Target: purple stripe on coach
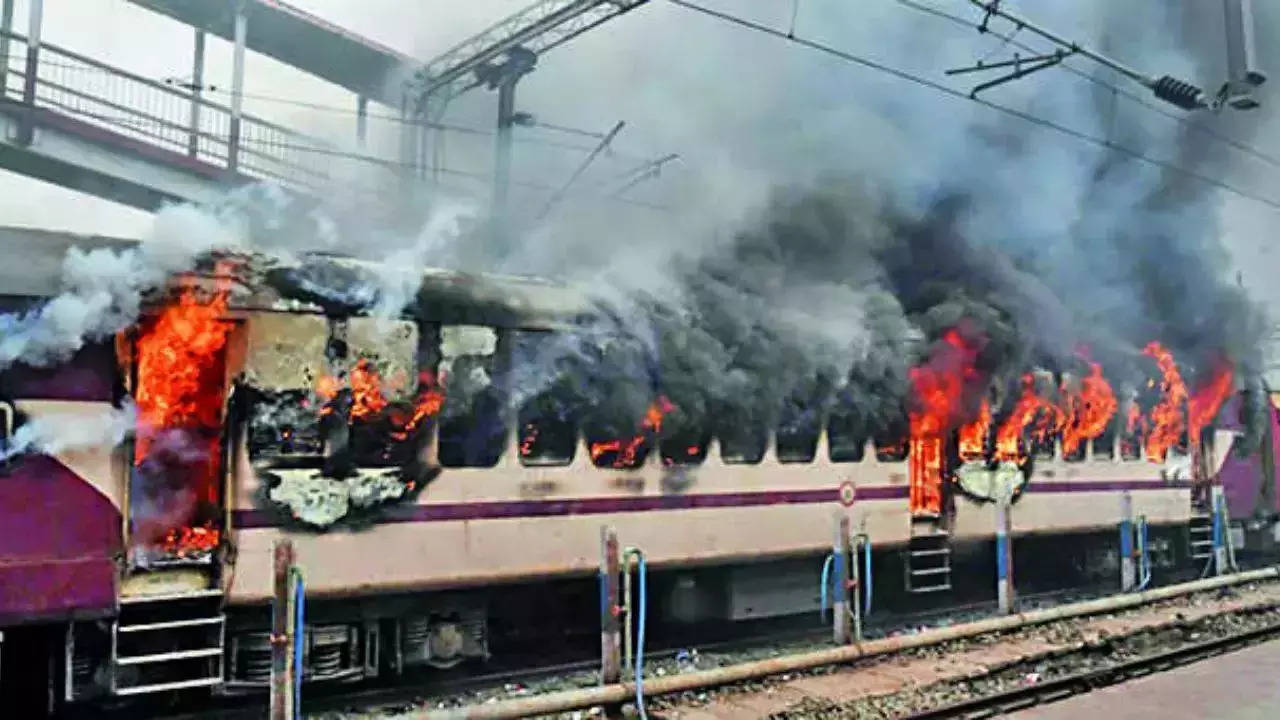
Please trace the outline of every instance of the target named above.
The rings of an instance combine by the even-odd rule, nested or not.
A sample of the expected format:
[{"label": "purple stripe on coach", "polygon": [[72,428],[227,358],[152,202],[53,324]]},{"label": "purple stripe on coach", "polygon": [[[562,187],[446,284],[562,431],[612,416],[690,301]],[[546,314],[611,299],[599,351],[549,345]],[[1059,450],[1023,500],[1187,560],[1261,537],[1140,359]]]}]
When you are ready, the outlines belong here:
[{"label": "purple stripe on coach", "polygon": [[1191,483],[1183,481],[1168,482],[1160,479],[1142,480],[1134,480],[1074,481],[1033,481],[1027,484],[1025,492],[1036,493],[1104,492],[1189,488]]},{"label": "purple stripe on coach", "polygon": [[[728,508],[791,504],[814,504],[840,501],[838,489],[768,491],[740,493],[677,494],[661,496],[640,496],[431,504],[387,506],[378,520],[383,523],[499,519],[713,508]],[[1031,482],[1026,491],[1041,493],[1096,492],[1187,487],[1186,483],[1170,484],[1160,480],[1124,480],[1114,481]],[[277,513],[261,510],[239,510],[233,512],[233,524],[240,528],[264,528],[282,526]],[[890,486],[859,486],[856,491],[856,501],[904,499],[910,494],[906,485]]]}]

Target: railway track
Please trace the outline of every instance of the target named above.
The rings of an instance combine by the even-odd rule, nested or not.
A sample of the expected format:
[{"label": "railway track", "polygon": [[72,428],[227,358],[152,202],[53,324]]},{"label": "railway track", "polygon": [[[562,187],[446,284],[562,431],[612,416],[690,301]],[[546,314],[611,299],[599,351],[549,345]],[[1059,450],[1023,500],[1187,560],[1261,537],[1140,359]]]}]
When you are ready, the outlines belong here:
[{"label": "railway track", "polygon": [[[476,710],[515,703],[538,702],[547,695],[571,693],[563,688],[595,685],[597,658],[532,667],[516,666],[481,674],[420,678],[410,684],[378,687],[313,689],[304,701],[305,713],[329,718],[418,717],[426,716],[489,717],[487,713],[473,714]],[[987,717],[1030,705],[1050,701],[1219,653],[1280,634],[1280,622],[1242,633],[1028,685],[919,711],[915,718]],[[1007,622],[1008,616],[965,624],[963,615],[979,616],[990,610],[989,603],[885,617],[870,630],[865,646],[901,643],[908,648],[929,647],[929,643],[914,637],[932,634],[963,637],[962,627]],[[705,657],[721,652],[721,672],[744,660],[734,652],[772,648],[754,657],[771,656],[784,663],[790,654],[839,651],[827,643],[825,631],[790,631],[697,645]],[[264,714],[263,696],[164,714],[166,720],[213,718],[221,720],[259,719]],[[1070,607],[1103,603],[1103,599],[1024,612],[1025,617],[1058,613],[1070,618]],[[1045,594],[1033,599],[1043,606],[1082,596],[1079,588],[1069,591]],[[671,661],[678,648],[648,653],[658,664]],[[646,693],[652,681],[660,693],[662,682],[683,682],[669,673],[665,676],[646,679]],[[651,708],[651,716],[677,717],[656,708]],[[656,702],[666,710],[681,703]],[[495,717],[522,717],[525,713],[491,715]],[[708,688],[727,683],[706,682]],[[885,717],[901,717],[908,713],[893,713]],[[586,707],[594,703],[579,703],[573,707]]]},{"label": "railway track", "polygon": [[[505,688],[526,687],[545,679],[577,675],[592,675],[599,667],[599,657],[591,656],[584,659],[550,663],[508,661],[495,669],[478,672],[437,671],[433,678],[429,672],[391,684],[345,688],[338,686],[308,688],[304,705],[307,713],[337,713],[354,708],[392,708],[423,704],[426,698],[454,698],[468,694],[502,692]],[[816,623],[811,627],[778,630],[772,625],[742,637],[709,641],[692,641],[680,646],[672,645],[645,651],[652,661],[671,661],[686,648],[695,647],[701,653],[717,653],[727,656],[754,651],[766,651],[780,646],[803,647],[825,647],[829,642],[830,629]],[[883,637],[899,632],[987,616],[995,609],[994,601],[982,601],[913,612],[882,611],[865,626],[867,637]],[[220,699],[206,705],[164,710],[157,707],[157,720],[259,720],[265,712],[265,694]],[[1098,596],[1100,587],[1081,587],[1031,594],[1021,597],[1025,606],[1045,607]],[[119,720],[132,719],[136,710],[132,707],[118,712]]]},{"label": "railway track", "polygon": [[1189,664],[1245,648],[1280,636],[1280,622],[1268,625],[1104,667],[1028,684],[1020,687],[910,714],[904,720],[940,720],[958,718],[969,720],[992,717],[1090,692],[1096,689]]}]

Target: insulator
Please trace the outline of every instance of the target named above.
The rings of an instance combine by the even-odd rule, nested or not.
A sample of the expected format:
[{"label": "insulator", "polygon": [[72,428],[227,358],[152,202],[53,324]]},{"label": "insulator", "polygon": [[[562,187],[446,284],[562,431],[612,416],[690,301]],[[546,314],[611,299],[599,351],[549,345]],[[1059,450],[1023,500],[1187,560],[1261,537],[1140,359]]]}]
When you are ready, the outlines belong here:
[{"label": "insulator", "polygon": [[1191,110],[1199,108],[1203,105],[1201,98],[1203,94],[1199,88],[1186,82],[1167,75],[1160,78],[1155,84],[1153,89],[1156,97],[1184,109]]}]

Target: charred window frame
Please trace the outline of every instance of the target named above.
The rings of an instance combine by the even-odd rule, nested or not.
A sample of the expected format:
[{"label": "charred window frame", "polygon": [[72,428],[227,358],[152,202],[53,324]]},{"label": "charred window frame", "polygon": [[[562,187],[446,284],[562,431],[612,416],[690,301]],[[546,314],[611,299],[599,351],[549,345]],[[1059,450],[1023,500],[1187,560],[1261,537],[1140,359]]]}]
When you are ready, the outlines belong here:
[{"label": "charred window frame", "polygon": [[[1124,461],[1140,461],[1144,458],[1145,409],[1136,397],[1124,405],[1124,413],[1117,413],[1117,436],[1119,448],[1119,460]],[[1139,409],[1139,421],[1131,432],[1128,427],[1128,416],[1135,404]]]},{"label": "charred window frame", "polygon": [[819,408],[798,402],[786,402],[781,409],[775,435],[776,456],[780,463],[812,463],[816,456],[817,447],[823,425]]},{"label": "charred window frame", "polygon": [[711,432],[691,424],[676,427],[670,434],[666,434],[659,440],[659,451],[664,465],[694,466],[699,465],[706,459],[711,438]]},{"label": "charred window frame", "polygon": [[1047,433],[1039,435],[1033,433],[1029,436],[1024,435],[1024,441],[1032,457],[1038,460],[1053,460],[1056,456],[1060,435],[1056,433]]},{"label": "charred window frame", "polygon": [[841,408],[832,413],[827,425],[829,458],[832,462],[840,463],[849,462],[860,462],[864,460],[867,443],[870,437],[869,429],[863,417],[855,409]]},{"label": "charred window frame", "polygon": [[571,464],[575,456],[578,442],[578,425],[574,412],[575,404],[571,377],[562,362],[565,353],[559,345],[563,335],[547,331],[520,331],[511,332],[511,373],[509,385],[514,393],[526,388],[539,388],[538,392],[522,402],[516,413],[518,454],[521,465],[534,467],[565,466]]},{"label": "charred window frame", "polygon": [[[486,358],[483,353],[461,353],[450,358],[449,373],[444,376],[445,398],[437,433],[437,451],[440,464],[445,467],[493,467],[501,460],[507,445],[509,415],[506,410],[506,384],[510,369],[511,334],[500,329],[481,326],[444,326],[441,330],[441,356],[444,357],[445,331],[452,327],[468,328],[457,332],[492,332],[495,336],[493,353]],[[481,374],[487,375],[487,382],[480,381]]]},{"label": "charred window frame", "polygon": [[617,330],[594,338],[594,342],[584,344],[580,361],[583,365],[581,380],[583,406],[582,431],[589,448],[592,464],[598,468],[633,469],[641,467],[657,445],[657,426],[652,422],[654,413],[661,415],[671,410],[659,392],[657,359],[648,343],[636,337]]},{"label": "charred window frame", "polygon": [[907,461],[908,455],[909,425],[903,416],[890,421],[880,432],[873,433],[873,438],[876,450],[875,455],[877,461],[883,463]]},{"label": "charred window frame", "polygon": [[739,423],[721,421],[716,427],[715,434],[719,442],[721,461],[726,464],[759,464],[763,459],[768,444],[768,432],[766,427],[757,422],[746,421]]},{"label": "charred window frame", "polygon": [[1115,450],[1117,435],[1117,428],[1116,423],[1113,418],[1113,421],[1108,423],[1101,434],[1090,441],[1092,449],[1092,455],[1094,459],[1113,459],[1115,455]]}]

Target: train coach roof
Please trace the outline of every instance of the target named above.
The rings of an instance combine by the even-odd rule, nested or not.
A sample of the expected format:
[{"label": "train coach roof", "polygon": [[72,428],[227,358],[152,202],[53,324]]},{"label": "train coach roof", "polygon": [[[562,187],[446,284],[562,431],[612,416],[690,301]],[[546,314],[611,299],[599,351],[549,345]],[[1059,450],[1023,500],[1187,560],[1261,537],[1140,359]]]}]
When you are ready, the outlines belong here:
[{"label": "train coach roof", "polygon": [[[424,268],[421,288],[411,312],[429,321],[537,328],[558,328],[593,313],[595,307],[586,295],[566,285],[535,277],[461,272],[439,268]],[[125,249],[138,245],[136,240],[13,227],[0,227],[0,288],[0,296],[51,297],[62,290],[62,261],[71,246],[87,250],[100,248]],[[287,279],[302,268],[339,271],[330,278],[340,285],[343,277],[363,285],[379,273],[380,265],[344,257],[318,254],[309,256],[301,266],[282,266],[259,277],[270,286],[251,289],[249,306],[272,306],[271,295],[307,301],[313,305],[323,305],[322,297],[307,294],[303,287]],[[357,305],[347,309],[356,314]]]},{"label": "train coach roof", "polygon": [[103,247],[122,249],[136,245],[136,241],[110,237],[77,235],[69,233],[17,227],[0,227],[0,295],[27,297],[47,297],[57,294],[61,289],[63,260],[70,247],[77,246],[85,250]]}]

